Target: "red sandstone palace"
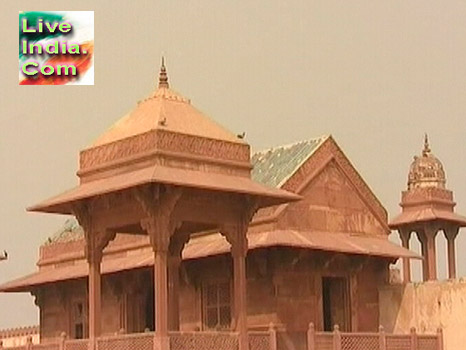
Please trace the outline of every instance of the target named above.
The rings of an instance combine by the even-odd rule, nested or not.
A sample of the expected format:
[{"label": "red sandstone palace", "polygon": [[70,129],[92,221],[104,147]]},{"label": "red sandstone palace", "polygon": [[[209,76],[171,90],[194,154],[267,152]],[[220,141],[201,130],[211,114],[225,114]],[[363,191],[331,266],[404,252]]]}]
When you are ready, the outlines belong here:
[{"label": "red sandstone palace", "polygon": [[[438,161],[431,154],[427,144],[422,156],[412,164],[409,190],[403,194],[403,214],[389,225],[400,230],[405,249],[387,240],[390,230],[385,209],[330,135],[267,150],[250,156],[250,148],[243,138],[229,132],[194,108],[189,100],[170,89],[165,69],[162,63],[158,89],[80,154],[79,186],[32,207],[31,211],[75,215],[77,222],[72,220],[40,248],[39,271],[0,286],[2,292],[31,292],[40,311],[40,341],[54,349],[203,349],[269,350],[278,348],[270,339],[270,325],[288,335],[282,338],[282,349],[330,349],[338,343],[332,331],[337,324],[341,334],[360,333],[379,342],[379,312],[378,288],[389,282],[389,265],[402,258],[406,281],[410,278],[409,259],[420,257],[408,250],[407,237],[416,229],[423,246],[425,279],[435,278],[432,261],[435,257],[434,231],[445,228],[450,244],[450,274],[454,275],[454,237],[466,219],[454,214],[452,196],[445,188]],[[429,218],[416,215],[423,211],[428,216],[425,192],[436,206]],[[425,350],[440,349],[434,336],[426,339]],[[385,349],[406,349],[402,346],[390,348],[390,335],[383,335]],[[69,343],[59,343],[64,334],[70,339]]]}]

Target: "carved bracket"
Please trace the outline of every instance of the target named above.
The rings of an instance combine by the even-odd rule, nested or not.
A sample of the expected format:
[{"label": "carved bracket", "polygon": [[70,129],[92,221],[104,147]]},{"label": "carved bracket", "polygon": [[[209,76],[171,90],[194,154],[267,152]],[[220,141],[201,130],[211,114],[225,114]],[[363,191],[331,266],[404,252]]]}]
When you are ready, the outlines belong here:
[{"label": "carved bracket", "polygon": [[168,252],[170,239],[174,232],[182,223],[174,217],[173,213],[176,206],[182,195],[182,189],[178,187],[158,186],[150,185],[134,189],[134,196],[140,204],[145,216],[141,221],[141,226],[149,235],[152,247],[155,250]]},{"label": "carved bracket", "polygon": [[247,252],[248,248],[248,242],[247,233],[249,225],[252,219],[256,213],[258,209],[258,204],[256,200],[250,197],[246,197],[245,200],[244,210],[241,213],[235,223],[231,223],[225,224],[220,228],[220,232],[226,239],[230,243],[231,247],[231,252],[233,256],[245,256]]},{"label": "carved bracket", "polygon": [[408,247],[412,232],[412,230],[407,228],[401,228],[398,230],[400,238],[403,243],[404,246]]},{"label": "carved bracket", "polygon": [[449,240],[455,240],[459,232],[459,226],[454,225],[456,226],[450,225],[452,226],[445,227],[443,231],[444,231],[444,234],[448,241]]},{"label": "carved bracket", "polygon": [[93,224],[92,207],[91,202],[79,202],[73,206],[72,211],[78,222],[83,229],[85,240],[85,255],[88,262],[92,262],[101,263],[103,251],[110,241],[114,239],[116,235],[116,231],[107,229],[102,227],[97,227]]}]

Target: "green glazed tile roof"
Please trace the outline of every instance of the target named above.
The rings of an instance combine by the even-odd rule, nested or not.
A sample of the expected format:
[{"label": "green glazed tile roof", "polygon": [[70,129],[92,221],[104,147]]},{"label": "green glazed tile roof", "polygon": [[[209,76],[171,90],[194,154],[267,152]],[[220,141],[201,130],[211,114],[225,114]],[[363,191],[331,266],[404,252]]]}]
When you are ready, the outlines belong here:
[{"label": "green glazed tile roof", "polygon": [[[253,166],[251,175],[254,180],[260,183],[273,187],[281,187],[327,138],[328,136],[321,137],[295,143],[289,145],[281,146],[258,152],[252,155],[251,161]],[[83,235],[82,229],[79,225],[75,218],[69,218],[65,223],[61,229],[48,238],[44,244],[47,245],[56,243],[67,242],[81,239]]]},{"label": "green glazed tile roof", "polygon": [[75,218],[68,218],[65,222],[61,229],[53,234],[52,236],[48,238],[44,245],[48,245],[57,243],[68,242],[78,240],[83,237],[83,231]]},{"label": "green glazed tile roof", "polygon": [[264,151],[258,152],[253,155],[251,160],[253,165],[252,173],[252,178],[256,181],[272,187],[281,187],[294,173],[313,153],[329,136],[323,136],[321,137],[299,142],[293,144],[272,148]]}]

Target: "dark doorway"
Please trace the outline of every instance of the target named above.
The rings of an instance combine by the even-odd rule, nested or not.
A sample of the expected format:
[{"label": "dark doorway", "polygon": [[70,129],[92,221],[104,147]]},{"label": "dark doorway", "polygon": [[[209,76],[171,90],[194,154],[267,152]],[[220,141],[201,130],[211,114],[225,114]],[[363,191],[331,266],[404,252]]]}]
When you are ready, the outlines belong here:
[{"label": "dark doorway", "polygon": [[322,288],[324,331],[332,331],[334,326],[335,325],[339,325],[341,331],[350,331],[350,311],[349,290],[349,286],[347,278],[341,277],[324,277],[322,280]]}]

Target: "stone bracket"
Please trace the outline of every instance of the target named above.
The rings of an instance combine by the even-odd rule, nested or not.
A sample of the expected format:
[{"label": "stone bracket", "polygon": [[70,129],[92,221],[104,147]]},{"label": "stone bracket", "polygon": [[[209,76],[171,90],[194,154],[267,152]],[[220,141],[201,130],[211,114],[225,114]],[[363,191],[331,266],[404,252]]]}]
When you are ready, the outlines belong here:
[{"label": "stone bracket", "polygon": [[241,213],[239,219],[234,223],[229,223],[225,224],[220,227],[220,232],[226,239],[230,243],[231,247],[231,252],[233,256],[246,256],[248,248],[248,242],[247,233],[249,225],[252,219],[256,213],[258,209],[258,205],[257,201],[249,197],[245,198],[245,210]]},{"label": "stone bracket", "polygon": [[176,219],[173,214],[175,208],[182,195],[182,189],[178,187],[145,186],[134,189],[134,193],[135,197],[140,204],[146,217],[140,221],[142,227],[148,234],[154,251],[161,251],[168,252],[171,237],[177,228],[181,225],[181,221]]},{"label": "stone bracket", "polygon": [[85,238],[85,255],[88,262],[96,262],[100,263],[102,258],[104,248],[107,246],[110,241],[114,239],[116,235],[116,231],[101,227],[96,227],[93,222],[91,203],[87,202],[80,202],[72,206],[72,211],[78,222],[83,229]]}]

